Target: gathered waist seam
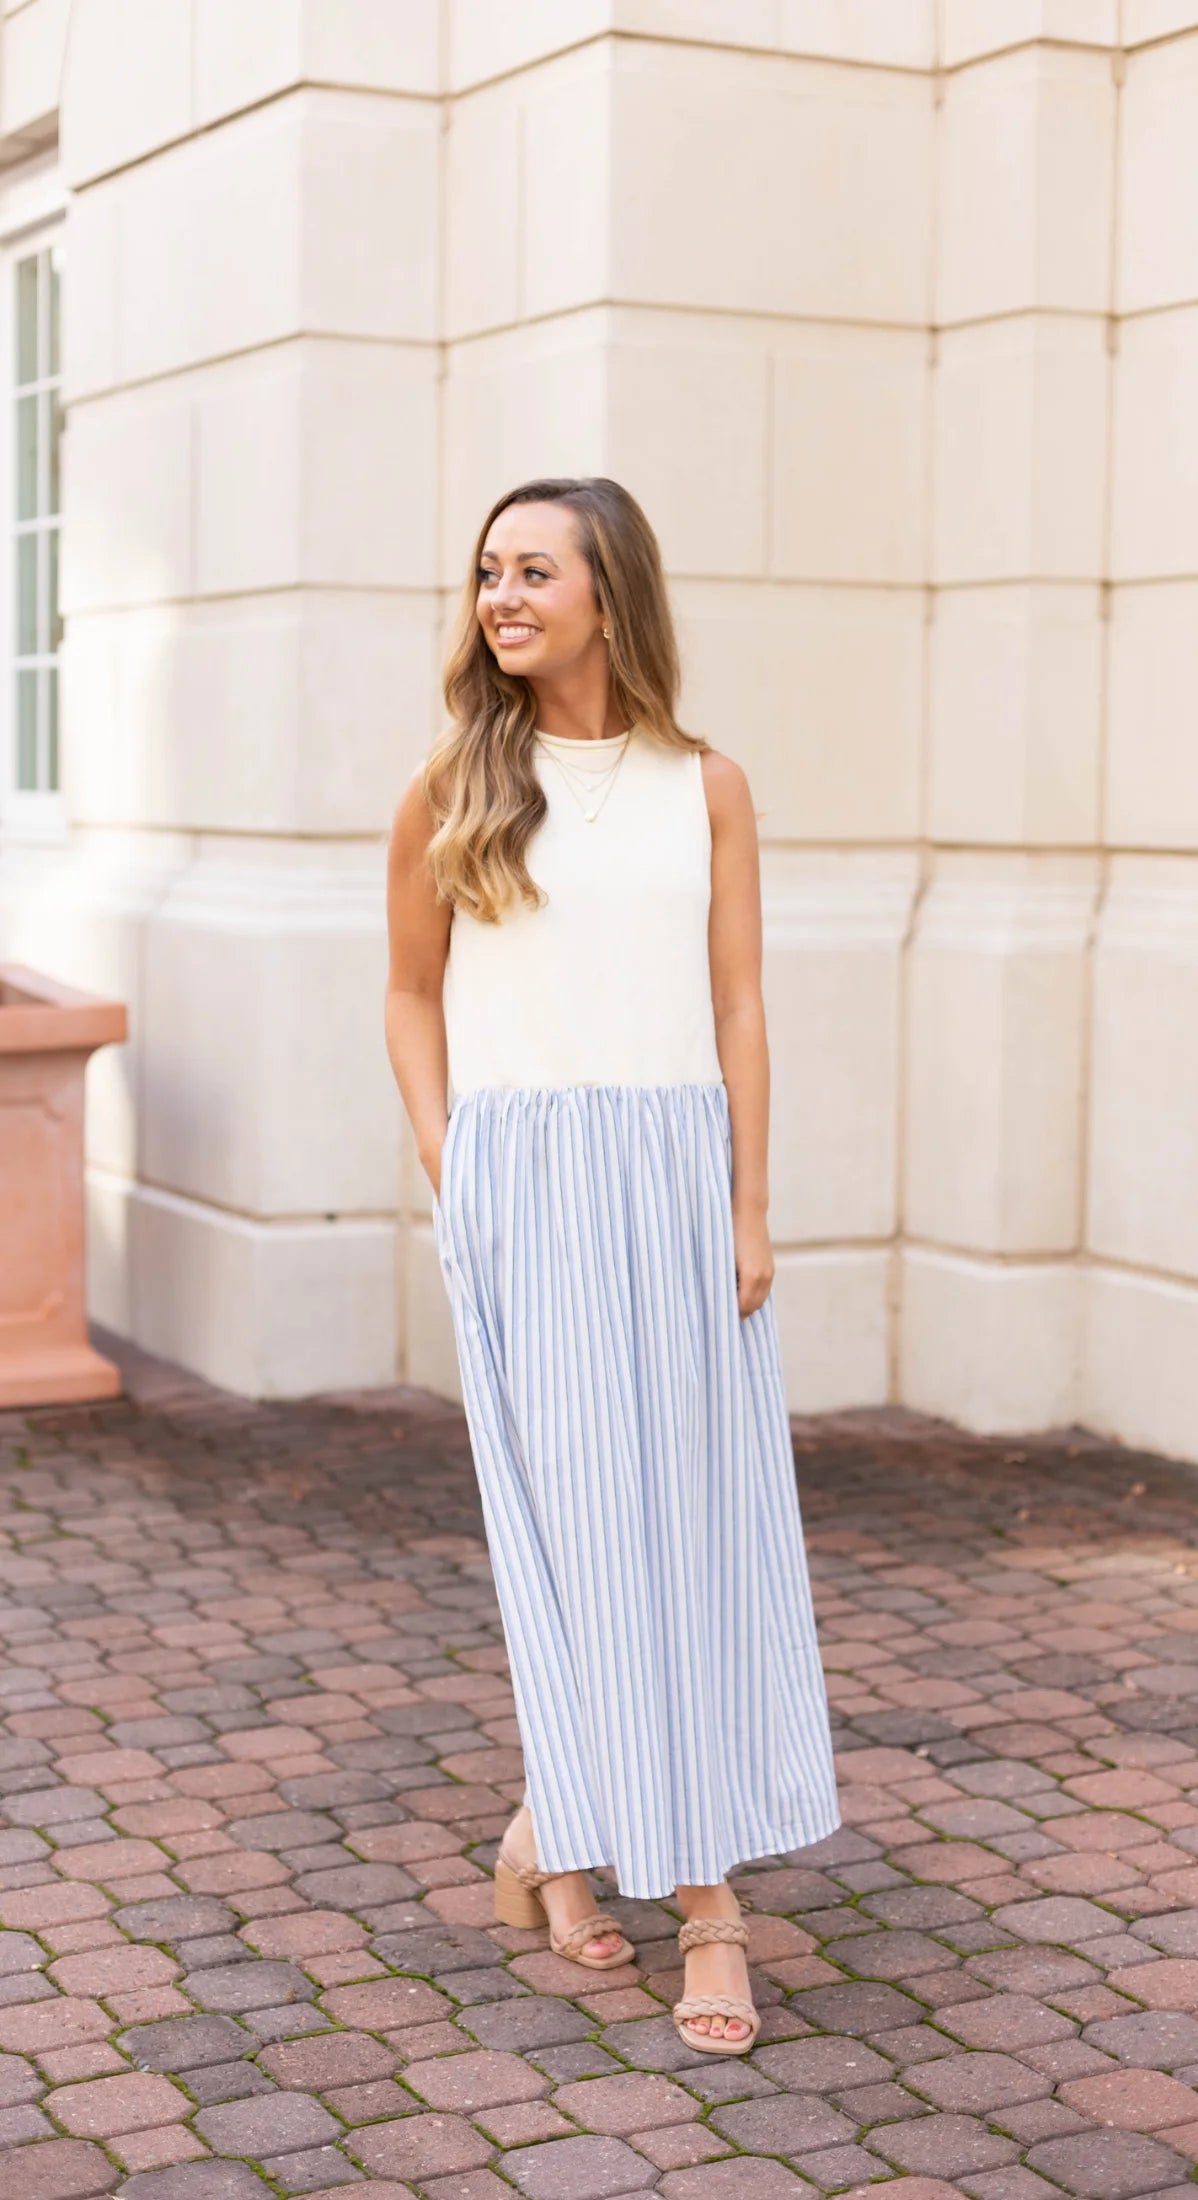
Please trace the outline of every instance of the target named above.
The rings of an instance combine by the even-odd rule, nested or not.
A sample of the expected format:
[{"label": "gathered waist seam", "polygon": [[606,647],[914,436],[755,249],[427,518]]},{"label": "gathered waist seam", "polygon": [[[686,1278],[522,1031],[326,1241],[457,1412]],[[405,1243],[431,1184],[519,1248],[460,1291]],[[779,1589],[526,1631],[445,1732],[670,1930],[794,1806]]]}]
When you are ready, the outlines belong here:
[{"label": "gathered waist seam", "polygon": [[481,1096],[548,1096],[556,1093],[569,1094],[584,1092],[629,1092],[662,1093],[697,1091],[702,1092],[726,1089],[726,1082],[722,1077],[714,1079],[675,1079],[659,1081],[624,1080],[602,1080],[572,1081],[551,1085],[519,1085],[489,1084],[467,1087],[455,1094],[455,1100]]}]

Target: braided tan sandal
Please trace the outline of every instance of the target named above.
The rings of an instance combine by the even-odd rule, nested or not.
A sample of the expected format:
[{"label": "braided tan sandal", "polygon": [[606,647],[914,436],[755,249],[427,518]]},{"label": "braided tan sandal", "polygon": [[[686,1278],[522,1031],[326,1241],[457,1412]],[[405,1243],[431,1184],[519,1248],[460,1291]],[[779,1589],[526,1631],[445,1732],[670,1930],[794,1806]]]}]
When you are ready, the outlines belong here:
[{"label": "braided tan sandal", "polygon": [[[672,2015],[680,2036],[693,2050],[715,2054],[744,2054],[753,2047],[761,2024],[761,2016],[751,2001],[718,1995],[689,1995],[673,2006]],[[748,1929],[741,1920],[697,1917],[685,1921],[679,1930],[678,1943],[683,1955],[693,1946],[714,1942],[725,1942],[746,1947],[748,1942]],[[736,2019],[752,2027],[743,2038],[730,2039],[726,2035],[697,2034],[688,2029],[686,2019],[704,2015]]]},{"label": "braided tan sandal", "polygon": [[[526,1930],[549,1926],[550,1947],[554,1953],[587,1968],[606,1971],[635,1961],[635,1949],[623,1935],[617,1920],[597,1910],[572,1926],[560,1939],[554,1936],[543,1901],[536,1890],[550,1880],[569,1875],[544,1871],[522,1864],[506,1854],[502,1842],[495,1864],[494,1884],[495,1890],[494,1909],[495,1921]],[[586,1942],[614,1932],[620,1934],[620,1945],[603,1958],[584,1954]]]}]

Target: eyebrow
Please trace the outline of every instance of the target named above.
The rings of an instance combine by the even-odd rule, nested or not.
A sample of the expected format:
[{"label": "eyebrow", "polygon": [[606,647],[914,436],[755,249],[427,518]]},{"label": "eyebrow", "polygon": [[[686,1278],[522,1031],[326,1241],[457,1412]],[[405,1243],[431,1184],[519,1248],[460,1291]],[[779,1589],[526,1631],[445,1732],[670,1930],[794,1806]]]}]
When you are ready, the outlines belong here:
[{"label": "eyebrow", "polygon": [[[556,565],[557,561],[550,553],[544,550],[527,550],[518,554],[518,561],[523,562],[533,558],[539,558]],[[499,554],[489,550],[485,550],[479,555],[484,558],[498,559]]]}]

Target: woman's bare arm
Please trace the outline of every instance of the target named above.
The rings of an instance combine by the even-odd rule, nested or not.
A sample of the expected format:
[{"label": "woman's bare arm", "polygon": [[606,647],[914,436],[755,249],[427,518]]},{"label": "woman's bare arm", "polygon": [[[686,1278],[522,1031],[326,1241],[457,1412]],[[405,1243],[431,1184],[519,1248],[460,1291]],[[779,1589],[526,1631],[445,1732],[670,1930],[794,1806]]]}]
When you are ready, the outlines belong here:
[{"label": "woman's bare arm", "polygon": [[770,1070],[762,989],[762,934],[760,869],[757,824],[747,777],[736,761],[711,749],[703,754],[702,765],[712,833],[712,892],[709,925],[709,956],[718,1053],[728,1094],[732,1134],[732,1198],[740,1314],[744,1317],[761,1305],[771,1289],[775,1265],[767,1227]]},{"label": "woman's bare arm", "polygon": [[452,913],[450,903],[438,901],[425,856],[435,825],[421,792],[419,769],[409,782],[396,813],[389,845],[387,891],[389,966],[385,1004],[385,1032],[389,1058],[414,1134],[419,1158],[439,1197],[441,1149],[447,1125],[448,1063],[442,992]]}]

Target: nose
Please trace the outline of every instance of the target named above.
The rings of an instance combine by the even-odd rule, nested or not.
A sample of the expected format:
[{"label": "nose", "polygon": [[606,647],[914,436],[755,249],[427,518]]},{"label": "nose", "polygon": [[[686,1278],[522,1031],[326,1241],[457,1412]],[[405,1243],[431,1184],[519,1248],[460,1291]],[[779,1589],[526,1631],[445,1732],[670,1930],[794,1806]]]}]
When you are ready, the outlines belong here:
[{"label": "nose", "polygon": [[522,604],[523,598],[515,576],[505,574],[498,581],[493,598],[493,603],[497,612],[507,612]]}]

